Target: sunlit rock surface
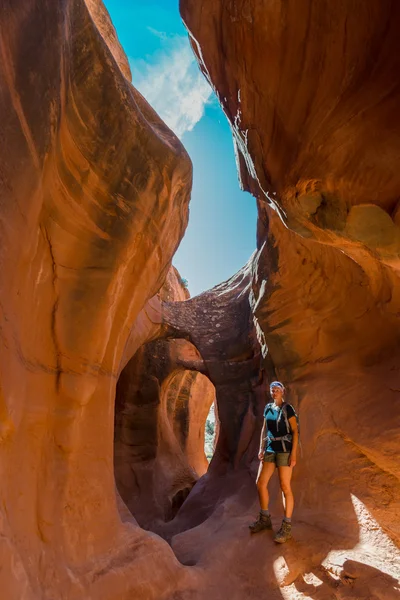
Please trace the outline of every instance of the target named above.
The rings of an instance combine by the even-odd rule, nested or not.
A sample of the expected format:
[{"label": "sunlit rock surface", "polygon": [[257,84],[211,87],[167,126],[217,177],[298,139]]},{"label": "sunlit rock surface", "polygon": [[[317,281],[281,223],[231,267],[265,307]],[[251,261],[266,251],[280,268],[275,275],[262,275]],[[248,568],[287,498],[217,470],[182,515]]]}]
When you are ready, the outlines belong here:
[{"label": "sunlit rock surface", "polygon": [[[180,142],[128,81],[127,61],[113,35],[108,48],[107,32],[114,32],[101,3],[90,3],[91,15],[83,1],[24,1],[2,2],[0,9],[0,132],[1,327],[0,464],[1,492],[0,525],[0,587],[3,600],[155,598],[179,588],[184,574],[168,545],[137,528],[131,516],[123,525],[117,509],[113,465],[114,395],[129,334],[146,302],[160,289],[187,223],[191,178],[191,163]],[[101,15],[100,31],[95,25]],[[142,558],[151,553],[152,562]]]},{"label": "sunlit rock surface", "polygon": [[[191,300],[170,263],[187,223],[192,166],[182,145],[130,83],[130,66],[100,0],[5,1],[0,8],[0,229],[1,233],[0,454],[0,588],[5,600],[215,600],[329,598],[397,598],[399,571],[399,423],[398,280],[399,116],[399,7],[390,1],[354,2],[181,0],[181,9],[203,69],[212,82],[234,131],[242,184],[258,198],[259,212],[257,251],[246,266],[225,283]],[[277,548],[268,532],[251,538],[247,526],[258,510],[254,480],[262,411],[271,377],[284,379],[291,402],[299,409],[304,455],[295,470],[296,511],[293,542]],[[206,475],[201,435],[214,387],[220,425],[216,451]],[[276,482],[271,501],[274,526],[279,526],[281,507]],[[165,538],[139,528],[138,522]]]},{"label": "sunlit rock surface", "polygon": [[[400,538],[399,434],[400,418],[399,340],[397,334],[400,310],[398,267],[399,253],[397,215],[400,181],[397,165],[400,147],[399,95],[399,8],[390,2],[352,3],[273,2],[244,0],[235,2],[181,0],[181,11],[201,67],[215,89],[231,125],[237,149],[242,185],[257,197],[259,210],[258,251],[253,261],[250,301],[263,354],[269,356],[277,376],[287,384],[289,397],[300,413],[304,456],[296,468],[294,483],[297,505],[295,542],[276,551],[265,538],[246,543],[244,528],[250,517],[239,483],[210,519],[197,529],[176,535],[171,542],[178,556],[189,564],[212,564],[205,540],[214,535],[215,558],[228,546],[232,563],[243,566],[235,582],[245,598],[261,593],[261,580],[268,584],[272,594],[277,582],[296,582],[284,597],[296,598],[307,592],[323,599],[339,586],[341,597],[366,597],[378,593],[372,582],[379,572],[387,596],[394,599],[400,565],[397,546]],[[317,571],[322,579],[318,584],[301,585],[302,576]],[[345,557],[362,565],[346,579]],[[326,568],[336,571],[337,580],[327,577]],[[255,555],[265,551],[262,566]],[[222,574],[222,559],[214,571]]]},{"label": "sunlit rock surface", "polygon": [[400,64],[400,43],[397,32],[400,20],[400,5],[387,0],[345,2],[300,0],[279,1],[261,0],[235,0],[225,2],[210,0],[181,0],[181,13],[192,37],[192,45],[202,69],[212,84],[232,126],[244,188],[270,202],[291,229],[301,234],[343,247],[351,241],[355,247],[348,250],[352,253],[361,245],[377,254],[383,262],[398,267],[400,244],[398,202],[400,195],[400,174],[397,166],[400,148],[398,104],[400,95],[398,76]]}]

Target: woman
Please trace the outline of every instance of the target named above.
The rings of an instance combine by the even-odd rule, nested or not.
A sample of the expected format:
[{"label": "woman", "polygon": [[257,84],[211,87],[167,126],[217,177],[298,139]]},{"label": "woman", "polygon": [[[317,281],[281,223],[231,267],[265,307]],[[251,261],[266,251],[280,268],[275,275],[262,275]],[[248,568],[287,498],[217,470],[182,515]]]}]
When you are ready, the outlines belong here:
[{"label": "woman", "polygon": [[257,486],[261,510],[258,519],[249,526],[252,533],[256,533],[265,529],[272,529],[271,517],[268,509],[269,503],[268,483],[277,466],[281,489],[284,496],[285,516],[280,529],[274,538],[276,542],[283,543],[291,538],[291,520],[294,504],[291,482],[292,472],[296,462],[299,435],[296,414],[292,406],[284,401],[285,386],[281,383],[275,380],[270,386],[270,392],[273,402],[266,405],[264,412],[264,421],[261,433],[260,446],[258,457],[261,462],[257,478]]}]

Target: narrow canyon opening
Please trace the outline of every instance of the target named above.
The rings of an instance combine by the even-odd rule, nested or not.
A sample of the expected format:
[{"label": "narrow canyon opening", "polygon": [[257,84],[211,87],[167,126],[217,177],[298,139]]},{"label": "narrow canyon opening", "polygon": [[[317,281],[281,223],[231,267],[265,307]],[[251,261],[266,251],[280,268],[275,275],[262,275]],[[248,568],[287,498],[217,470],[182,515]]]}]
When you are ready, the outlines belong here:
[{"label": "narrow canyon opening", "polygon": [[206,458],[209,464],[215,452],[215,448],[218,438],[218,430],[219,426],[217,412],[216,402],[214,401],[210,408],[209,412],[206,419],[205,430],[205,435],[204,446]]},{"label": "narrow canyon opening", "polygon": [[[173,520],[196,483],[207,471],[217,438],[218,424],[214,416],[215,388],[208,377],[202,373],[186,367],[193,365],[193,356],[199,358],[197,349],[187,340],[170,338],[154,340],[143,345],[130,360],[121,373],[117,385],[115,407],[114,457],[115,476],[117,488],[124,502],[140,525],[144,528],[160,532],[163,524]],[[210,412],[212,421],[212,435],[210,435]],[[209,453],[207,458],[206,447]]]}]

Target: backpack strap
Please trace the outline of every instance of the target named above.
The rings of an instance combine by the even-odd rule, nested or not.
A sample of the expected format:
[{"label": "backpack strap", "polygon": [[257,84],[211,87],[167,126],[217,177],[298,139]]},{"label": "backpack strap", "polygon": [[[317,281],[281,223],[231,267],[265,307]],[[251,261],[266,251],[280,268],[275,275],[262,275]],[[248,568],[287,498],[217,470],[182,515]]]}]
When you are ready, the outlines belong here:
[{"label": "backpack strap", "polygon": [[[287,430],[287,434],[283,436],[275,437],[274,438],[268,430],[264,441],[270,440],[273,441],[281,441],[283,450],[285,452],[287,451],[285,442],[292,442],[292,435],[290,426],[288,421],[286,409],[286,404],[284,403],[279,411],[277,421],[278,425],[283,413]],[[272,407],[274,403],[267,403],[265,410],[265,414],[269,409],[273,410]]]},{"label": "backpack strap", "polygon": [[271,436],[273,435],[267,435],[267,439],[269,439],[272,441],[280,441],[282,444],[283,452],[285,452],[287,451],[285,442],[289,442],[291,443],[293,438],[292,434],[285,434],[287,435],[276,437]]},{"label": "backpack strap", "polygon": [[265,417],[265,416],[268,410],[271,409],[272,411],[272,407],[273,403],[267,403],[264,410],[264,419]]},{"label": "backpack strap", "polygon": [[[284,403],[282,406],[281,411],[283,414],[285,419],[285,423],[287,428],[288,435],[291,435],[291,429],[287,415],[287,408],[288,404]],[[303,451],[300,436],[300,429],[299,418],[293,406],[292,405],[293,412],[294,410],[294,415],[296,418],[298,429],[298,443],[300,450],[300,456],[303,457]],[[282,441],[283,445],[284,448],[286,444]],[[278,418],[278,422],[279,421],[281,414]]]},{"label": "backpack strap", "polygon": [[278,418],[278,423],[282,414],[284,415],[285,422],[288,434],[292,433],[291,432],[291,428],[288,420],[287,413],[287,403],[284,403],[282,406],[280,414]]}]

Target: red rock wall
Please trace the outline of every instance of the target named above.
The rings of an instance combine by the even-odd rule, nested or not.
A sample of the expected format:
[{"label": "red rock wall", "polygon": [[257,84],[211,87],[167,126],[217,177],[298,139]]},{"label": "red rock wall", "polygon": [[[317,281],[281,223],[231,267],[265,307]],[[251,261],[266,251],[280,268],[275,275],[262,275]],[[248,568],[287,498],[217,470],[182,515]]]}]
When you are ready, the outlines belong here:
[{"label": "red rock wall", "polygon": [[[198,371],[204,371],[204,362],[199,352],[191,342],[180,337],[181,333],[170,329],[163,318],[163,303],[168,302],[184,306],[189,294],[176,269],[171,268],[163,286],[155,298],[148,303],[142,312],[147,314],[146,321],[142,315],[131,331],[130,341],[142,341],[143,345],[133,355],[119,377],[116,394],[115,421],[115,447],[114,464],[116,483],[121,496],[141,526],[156,532],[167,522],[172,520],[199,477],[207,471],[208,464],[204,452],[204,438],[205,422],[211,405],[215,398],[215,389],[208,377]],[[157,307],[157,311],[149,312],[149,304]],[[151,327],[144,327],[143,323],[149,324],[149,317],[152,317]],[[132,343],[127,346],[132,351]]]},{"label": "red rock wall", "polygon": [[[213,514],[220,503],[235,492],[227,482],[232,473],[239,472],[243,478],[240,485],[247,485],[247,494],[254,499],[254,485],[250,472],[252,462],[257,451],[260,427],[257,418],[262,411],[267,379],[260,377],[261,354],[259,342],[256,335],[249,297],[251,287],[252,261],[229,280],[204,293],[185,302],[164,302],[163,307],[163,321],[177,336],[188,337],[199,351],[203,361],[197,368],[208,376],[215,388],[219,427],[218,441],[207,474],[197,483],[188,500],[179,512],[173,523],[157,530],[168,538],[181,531],[195,527]],[[270,377],[271,373],[267,358],[265,366]]]},{"label": "red rock wall", "polygon": [[[262,412],[267,380],[272,374],[271,366],[265,361],[266,374],[260,378],[261,355],[249,299],[251,289],[252,261],[227,282],[197,297],[182,301],[182,287],[175,271],[171,272],[159,294],[145,307],[146,319],[140,316],[140,327],[135,324],[130,339],[143,340],[143,346],[137,350],[122,372],[117,385],[115,432],[115,477],[120,494],[141,525],[169,539],[177,532],[194,527],[212,514],[220,501],[233,492],[225,484],[225,476],[233,470],[247,474],[248,495],[254,498],[254,485],[249,472],[258,445],[259,427],[257,416]],[[209,408],[216,398],[218,421],[218,437],[214,455],[207,473],[196,485],[187,501],[178,512],[180,504],[207,466],[204,454],[204,427]]]},{"label": "red rock wall", "polygon": [[307,237],[313,237],[329,244],[337,244],[351,252],[372,250],[384,262],[398,267],[399,237],[397,206],[400,190],[400,178],[397,165],[400,148],[398,106],[399,94],[398,75],[400,64],[399,40],[397,31],[400,20],[400,5],[389,0],[365,2],[358,0],[354,2],[323,0],[317,4],[309,0],[269,1],[241,0],[224,2],[211,0],[180,0],[181,12],[190,32],[193,46],[202,68],[214,87],[232,128],[243,186],[275,208],[289,228]]},{"label": "red rock wall", "polygon": [[[399,345],[397,331],[400,299],[398,274],[399,232],[396,222],[396,209],[400,188],[397,161],[400,150],[400,124],[397,107],[400,97],[398,82],[400,49],[397,29],[400,22],[399,7],[390,2],[355,3],[322,2],[317,5],[307,0],[299,2],[225,2],[181,0],[181,13],[191,33],[193,46],[203,70],[212,83],[231,124],[237,148],[242,184],[259,199],[258,253],[253,284],[255,314],[278,376],[290,385],[291,392],[300,403],[307,459],[299,469],[305,505],[327,511],[323,488],[341,475],[341,500],[332,499],[332,511],[345,519],[353,508],[338,509],[339,504],[348,502],[350,489],[354,489],[395,538],[399,536],[399,463],[396,449],[399,443],[400,406],[398,401],[399,379]],[[274,207],[289,231],[270,209]],[[385,485],[386,495],[382,500],[381,485]],[[362,475],[358,473],[361,462],[364,466]]]},{"label": "red rock wall", "polygon": [[[381,524],[396,538],[399,534],[398,528],[399,466],[397,455],[399,428],[398,384],[399,380],[399,348],[396,334],[399,302],[397,277],[390,268],[383,266],[375,259],[375,266],[380,280],[373,282],[359,265],[337,249],[322,246],[317,242],[302,239],[285,228],[275,214],[269,210],[270,232],[260,253],[257,271],[258,283],[253,284],[258,304],[256,313],[277,372],[281,378],[290,384],[289,389],[300,408],[304,457],[298,466],[297,478],[301,491],[299,501],[304,508],[313,509],[314,515],[328,513],[335,515],[335,529],[350,527],[354,511],[350,501],[350,493],[355,494],[372,512]],[[328,483],[339,478],[335,493],[327,497],[321,491]],[[263,280],[268,282],[264,289],[259,285]]]},{"label": "red rock wall", "polygon": [[[0,6],[0,49],[1,177],[0,226],[1,236],[0,453],[1,502],[0,585],[4,599],[84,598],[130,598],[141,593],[143,581],[147,581],[146,598],[159,598],[170,587],[172,571],[175,590],[181,575],[169,547],[128,524],[122,525],[117,509],[113,468],[113,420],[115,387],[130,330],[147,300],[160,288],[186,226],[191,180],[191,163],[181,144],[123,75],[116,61],[104,37],[107,26],[99,32],[83,1],[5,1]],[[152,573],[134,561],[139,547],[153,551]]]},{"label": "red rock wall", "polygon": [[[252,288],[249,297],[262,350],[270,360],[277,376],[287,384],[289,397],[300,413],[304,456],[297,465],[294,479],[297,537],[293,546],[277,551],[267,543],[268,558],[261,563],[255,549],[250,566],[250,556],[236,546],[230,558],[245,566],[240,577],[233,577],[244,598],[262,593],[261,580],[272,590],[279,578],[279,569],[287,568],[290,582],[311,571],[322,577],[321,598],[336,586],[324,569],[339,569],[339,579],[346,571],[332,557],[336,550],[357,558],[360,580],[353,597],[372,597],[379,592],[367,583],[378,575],[388,597],[395,597],[396,582],[387,573],[398,573],[400,556],[393,541],[399,543],[399,364],[398,320],[399,310],[399,233],[396,214],[400,183],[396,164],[400,148],[398,105],[399,40],[396,32],[400,23],[399,8],[392,3],[278,2],[243,0],[232,2],[181,0],[181,11],[201,68],[215,89],[233,131],[242,185],[256,196],[259,208],[258,251],[253,260]],[[180,560],[203,565],[209,549],[202,540],[214,535],[214,556],[239,539],[247,544],[242,528],[251,503],[244,490],[247,473],[227,470],[223,486],[230,491],[216,501],[218,507],[198,529],[176,535],[172,544]],[[193,497],[193,508],[213,495],[218,484],[211,472],[202,492]],[[318,593],[296,583],[293,598],[300,591]],[[208,563],[221,577],[223,568]],[[271,504],[275,515],[280,507],[275,501]]]},{"label": "red rock wall", "polygon": [[124,501],[142,527],[156,532],[159,526],[173,518],[198,478],[206,472],[208,465],[204,452],[204,435],[205,423],[209,409],[215,398],[215,391],[207,376],[179,367],[167,358],[171,348],[171,342],[154,342],[145,346],[128,365],[121,375],[117,388],[115,444],[115,474],[117,486]]},{"label": "red rock wall", "polygon": [[[393,2],[228,1],[180,1],[202,67],[216,89],[234,133],[242,182],[259,200],[258,251],[244,270],[209,292],[191,300],[183,288],[174,296],[179,277],[169,264],[186,227],[192,165],[180,143],[130,83],[129,65],[101,2],[77,0],[5,1],[0,8],[0,230],[1,234],[0,333],[0,588],[6,600],[82,600],[168,600],[282,597],[276,587],[285,559],[291,581],[316,571],[323,579],[321,593],[296,583],[297,591],[328,597],[334,586],[322,566],[332,551],[350,551],[363,562],[340,570],[342,597],[393,597],[397,555],[391,540],[398,540],[399,507],[398,296],[399,99],[399,8]],[[254,482],[259,431],[268,380],[276,375],[288,384],[290,398],[300,410],[304,455],[295,472],[297,539],[284,549],[276,549],[268,537],[250,541],[247,525],[257,507]],[[174,519],[175,511],[203,464],[198,437],[210,398],[205,376],[215,385],[221,430],[214,459]],[[156,522],[185,568],[162,539],[140,529],[114,487],[114,398],[118,379],[115,444],[116,478],[122,494],[143,523]],[[371,566],[371,557],[380,552],[379,568]],[[155,350],[164,358],[154,364]]]}]

